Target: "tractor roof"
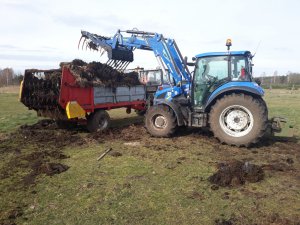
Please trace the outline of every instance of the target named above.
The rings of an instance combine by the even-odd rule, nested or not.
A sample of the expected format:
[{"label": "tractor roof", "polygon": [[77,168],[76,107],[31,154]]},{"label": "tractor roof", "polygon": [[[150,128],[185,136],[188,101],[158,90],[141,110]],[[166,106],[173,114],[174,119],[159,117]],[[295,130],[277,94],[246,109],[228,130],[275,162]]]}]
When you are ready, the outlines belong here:
[{"label": "tractor roof", "polygon": [[230,51],[229,53],[227,52],[211,52],[203,53],[196,55],[196,58],[204,57],[215,56],[222,56],[230,54],[231,55],[246,55],[251,54],[250,51]]}]

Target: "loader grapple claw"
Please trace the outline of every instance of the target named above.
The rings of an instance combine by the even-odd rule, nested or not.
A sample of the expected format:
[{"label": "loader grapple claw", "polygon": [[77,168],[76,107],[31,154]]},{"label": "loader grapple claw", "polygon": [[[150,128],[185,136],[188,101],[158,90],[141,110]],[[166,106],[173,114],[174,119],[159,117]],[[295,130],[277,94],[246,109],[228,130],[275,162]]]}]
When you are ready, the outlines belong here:
[{"label": "loader grapple claw", "polygon": [[115,60],[119,60],[128,62],[132,62],[133,60],[133,52],[128,50],[122,50],[116,49],[112,49],[112,51],[108,52],[108,55],[109,59]]},{"label": "loader grapple claw", "polygon": [[108,58],[107,64],[115,69],[120,71],[124,71],[128,65],[129,63],[133,61],[133,52],[131,49],[123,48],[113,48],[110,44],[106,43],[113,40],[112,39],[104,36],[102,36],[95,34],[90,33],[86,31],[81,31],[82,36],[81,37],[78,44],[78,48],[80,48],[81,42],[83,38],[82,46],[82,50],[84,47],[87,49],[99,51],[101,56],[102,56],[105,51],[107,52]]}]

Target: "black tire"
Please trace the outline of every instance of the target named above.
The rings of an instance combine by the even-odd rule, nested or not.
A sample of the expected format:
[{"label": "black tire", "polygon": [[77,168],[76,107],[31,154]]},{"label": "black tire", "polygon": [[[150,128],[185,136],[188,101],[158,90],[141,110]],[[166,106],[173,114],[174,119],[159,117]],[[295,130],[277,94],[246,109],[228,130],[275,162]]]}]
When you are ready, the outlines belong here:
[{"label": "black tire", "polygon": [[245,146],[247,147],[254,143],[257,143],[266,131],[268,122],[268,113],[267,108],[265,102],[261,99],[256,99],[251,96],[243,94],[233,94],[229,95],[226,95],[217,101],[212,107],[209,115],[209,119],[210,127],[216,138],[222,142],[230,145],[241,146]]},{"label": "black tire", "polygon": [[87,128],[89,132],[97,132],[106,130],[109,127],[110,123],[110,118],[108,113],[104,110],[99,110],[95,112],[89,115],[89,116],[87,119]]},{"label": "black tire", "polygon": [[145,117],[145,125],[148,131],[152,136],[157,137],[168,137],[172,135],[175,131],[177,127],[176,119],[173,111],[170,107],[163,105],[158,105],[154,106],[151,106],[147,111]]}]

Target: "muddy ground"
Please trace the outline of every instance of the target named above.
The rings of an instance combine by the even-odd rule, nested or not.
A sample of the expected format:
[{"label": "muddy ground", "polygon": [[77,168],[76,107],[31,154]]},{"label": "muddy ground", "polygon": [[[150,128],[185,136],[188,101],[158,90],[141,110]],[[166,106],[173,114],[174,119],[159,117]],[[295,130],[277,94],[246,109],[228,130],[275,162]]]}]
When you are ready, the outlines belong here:
[{"label": "muddy ground", "polygon": [[[199,152],[195,153],[201,159],[201,147],[207,145],[211,148],[214,155],[213,161],[209,162],[215,168],[215,172],[208,180],[211,184],[211,190],[218,191],[223,188],[232,188],[240,187],[248,183],[257,182],[261,182],[265,177],[276,176],[279,174],[298,181],[298,188],[300,188],[299,164],[300,158],[300,146],[294,138],[281,138],[277,137],[270,139],[266,139],[251,148],[239,148],[226,145],[221,145],[217,140],[213,138],[210,132],[193,129],[180,129],[175,136],[170,139],[156,139],[149,136],[141,123],[121,127],[115,127],[101,133],[87,134],[85,128],[80,126],[72,129],[59,129],[54,121],[50,120],[42,120],[36,124],[29,126],[26,125],[21,127],[15,132],[6,136],[0,136],[0,156],[9,153],[13,156],[0,170],[0,178],[5,179],[15,175],[20,168],[28,171],[10,187],[12,190],[29,188],[35,184],[41,175],[52,176],[56,176],[68,170],[68,165],[64,165],[63,160],[70,157],[63,152],[66,147],[79,146],[87,146],[96,143],[108,143],[116,140],[124,142],[127,150],[126,154],[138,157],[142,160],[146,157],[144,153],[139,153],[138,146],[142,146],[148,148],[153,151],[164,152],[172,151],[172,149],[185,148],[187,152],[190,145],[198,144],[200,139],[203,146],[199,145]],[[262,224],[299,224],[300,218],[285,218],[277,214],[265,217]],[[22,206],[19,206],[6,212],[6,219],[2,220],[1,224],[13,223],[16,218],[23,215]],[[187,157],[179,157],[173,162],[169,162],[165,164],[165,168],[172,170],[179,166],[183,166],[191,159]],[[235,217],[228,220],[216,218],[215,224],[241,224]],[[201,193],[197,192],[193,192],[186,197],[201,200],[203,197]],[[122,153],[117,149],[113,149],[108,155],[115,157],[122,157]],[[245,193],[258,198],[262,197],[245,189]],[[225,194],[224,193],[224,200],[232,197]]]}]

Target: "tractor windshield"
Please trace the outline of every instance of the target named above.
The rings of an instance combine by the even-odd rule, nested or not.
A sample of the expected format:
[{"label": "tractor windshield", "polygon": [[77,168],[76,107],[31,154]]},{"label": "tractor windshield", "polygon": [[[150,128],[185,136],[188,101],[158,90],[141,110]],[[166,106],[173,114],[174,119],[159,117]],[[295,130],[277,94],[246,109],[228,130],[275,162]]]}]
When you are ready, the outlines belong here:
[{"label": "tractor windshield", "polygon": [[218,56],[214,57],[209,57],[199,58],[196,64],[195,72],[194,77],[194,104],[197,106],[202,106],[202,104],[208,95],[218,86],[222,83],[227,82],[229,79],[228,64],[229,66],[228,56]]}]

